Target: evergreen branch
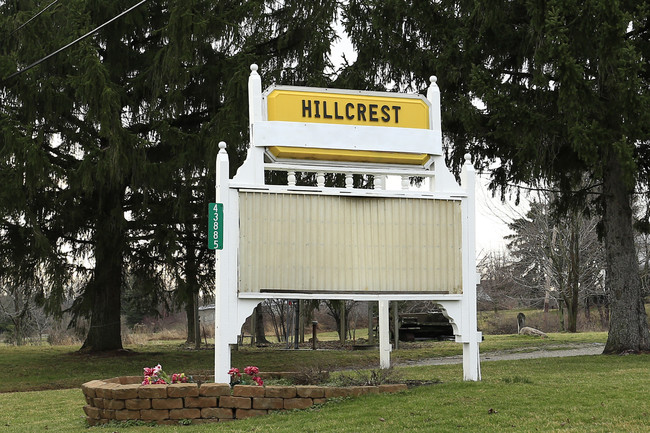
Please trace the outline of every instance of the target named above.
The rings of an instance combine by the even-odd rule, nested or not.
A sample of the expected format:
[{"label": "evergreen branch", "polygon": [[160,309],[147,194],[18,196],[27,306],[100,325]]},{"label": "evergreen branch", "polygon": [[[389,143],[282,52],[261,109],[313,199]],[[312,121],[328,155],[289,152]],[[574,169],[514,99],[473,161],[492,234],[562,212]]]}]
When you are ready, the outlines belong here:
[{"label": "evergreen branch", "polygon": [[58,2],[58,0],[55,0],[52,2],[32,17],[17,28],[10,33],[10,36],[20,30],[24,27],[43,13],[52,6]]},{"label": "evergreen branch", "polygon": [[544,192],[558,194],[587,194],[600,195],[602,192],[592,192],[591,190],[602,186],[602,183],[598,183],[576,190],[568,191],[564,191],[560,189],[545,188],[539,187],[532,187],[516,184],[507,183],[506,185],[507,187],[516,188],[522,189],[528,191],[540,192]]},{"label": "evergreen branch", "polygon": [[646,24],[643,26],[632,30],[626,33],[624,36],[625,39],[629,39],[633,37],[641,35],[649,31],[650,29],[650,21],[646,21]]},{"label": "evergreen branch", "polygon": [[[502,69],[495,72],[499,73],[497,74],[504,75],[510,75],[514,77],[533,79],[534,77],[533,73],[514,70]],[[552,81],[557,81],[556,77],[552,75],[545,74],[543,75]]]},{"label": "evergreen branch", "polygon": [[[194,127],[210,120],[210,110],[205,109],[186,114],[180,115],[166,121],[170,127],[182,129],[184,127],[190,128]],[[133,123],[124,129],[128,131],[137,134],[146,134],[155,128],[152,122],[147,122]]]},{"label": "evergreen branch", "polygon": [[94,245],[94,241],[81,239],[66,235],[61,235],[60,238],[68,242],[84,245],[90,245],[90,246]]},{"label": "evergreen branch", "polygon": [[73,169],[79,166],[79,161],[70,155],[66,154],[62,152],[57,148],[52,147],[48,146],[46,142],[43,142],[42,146],[51,163],[65,169]]},{"label": "evergreen branch", "polygon": [[68,130],[74,134],[76,134],[76,129],[86,134],[90,137],[95,140],[99,140],[99,134],[97,130],[91,126],[92,124],[91,122],[87,122],[76,116],[71,115],[65,117],[65,121],[69,123],[71,127],[69,128],[62,127],[60,133],[64,130]]},{"label": "evergreen branch", "polygon": [[29,70],[52,57],[74,45],[92,35],[114,21],[120,18],[146,2],[148,0],[141,0],[140,2],[130,8],[126,10],[87,33],[61,48],[40,59],[24,68],[6,77],[3,81],[6,81]]}]

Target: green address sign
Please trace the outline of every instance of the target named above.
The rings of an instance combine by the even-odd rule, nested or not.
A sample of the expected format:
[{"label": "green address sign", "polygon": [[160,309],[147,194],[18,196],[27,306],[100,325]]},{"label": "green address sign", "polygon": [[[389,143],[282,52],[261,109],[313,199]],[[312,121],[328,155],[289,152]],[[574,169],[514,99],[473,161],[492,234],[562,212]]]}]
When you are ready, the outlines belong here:
[{"label": "green address sign", "polygon": [[219,250],[223,249],[223,203],[209,203],[208,222],[208,248],[212,250],[216,249]]}]

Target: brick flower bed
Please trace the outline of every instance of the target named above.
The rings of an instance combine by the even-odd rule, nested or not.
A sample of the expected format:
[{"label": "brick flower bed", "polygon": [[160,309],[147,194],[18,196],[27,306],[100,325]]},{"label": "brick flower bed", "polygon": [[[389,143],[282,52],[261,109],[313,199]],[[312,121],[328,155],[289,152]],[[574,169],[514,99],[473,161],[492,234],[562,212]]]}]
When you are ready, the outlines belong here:
[{"label": "brick flower bed", "polygon": [[182,383],[166,385],[141,385],[142,377],[136,376],[127,376],[103,380],[96,380],[85,383],[81,387],[87,403],[83,408],[89,425],[103,424],[113,420],[134,420],[153,421],[159,424],[177,424],[181,420],[190,420],[194,424],[240,419],[263,415],[275,410],[305,409],[335,397],[351,397],[369,394],[404,391],[407,387],[403,384],[396,384],[373,386],[339,387],[304,386],[259,386],[237,385],[232,388],[227,384],[209,383]]}]

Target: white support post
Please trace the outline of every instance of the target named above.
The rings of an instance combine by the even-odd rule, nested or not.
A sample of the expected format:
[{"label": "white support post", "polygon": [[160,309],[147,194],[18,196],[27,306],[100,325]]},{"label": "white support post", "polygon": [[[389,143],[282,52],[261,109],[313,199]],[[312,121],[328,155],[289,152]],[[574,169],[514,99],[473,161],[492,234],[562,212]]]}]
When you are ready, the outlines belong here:
[{"label": "white support post", "polygon": [[437,77],[432,75],[430,78],[430,85],[427,91],[427,98],[431,103],[432,108],[430,118],[432,129],[436,131],[441,131],[441,126],[440,93],[439,89],[437,85]]},{"label": "white support post", "polygon": [[231,271],[236,270],[236,245],[238,234],[231,230],[236,220],[236,214],[229,189],[229,161],[225,143],[220,141],[219,146],[220,150],[217,156],[216,167],[216,203],[223,203],[223,236],[223,250],[216,250],[215,271],[215,383],[229,383],[229,378],[227,373],[230,368],[230,347],[233,331],[236,337],[237,302],[236,275]]},{"label": "white support post", "polygon": [[353,188],[353,175],[350,173],[346,173],[345,176],[345,188]]},{"label": "white support post", "polygon": [[393,346],[397,351],[399,348],[399,321],[398,302],[393,300],[392,304],[393,316]]},{"label": "white support post", "polygon": [[255,140],[255,124],[264,120],[262,105],[262,95],[261,78],[258,72],[258,65],[253,64],[250,66],[251,72],[249,77],[248,86],[249,113],[250,144],[247,152],[247,156],[244,164],[240,167],[234,180],[240,183],[264,185],[264,148],[254,146]]},{"label": "white support post", "polygon": [[405,175],[401,176],[401,189],[404,190],[408,190],[408,189],[410,185],[410,180],[409,176],[403,176]]},{"label": "white support post", "polygon": [[463,244],[466,248],[463,257],[464,262],[463,271],[463,329],[462,333],[463,355],[463,364],[464,380],[471,381],[481,381],[479,345],[481,340],[481,333],[477,331],[476,265],[475,250],[475,171],[471,161],[471,156],[466,154],[462,174],[462,186],[468,195],[464,200],[463,213]]},{"label": "white support post", "polygon": [[[450,190],[456,189],[458,184],[456,180],[446,167],[442,156],[436,156],[434,164],[435,177],[431,178],[430,192]],[[427,90],[427,98],[431,103],[430,119],[431,125],[431,129],[442,135],[441,120],[441,100],[440,91],[437,82],[437,77],[432,75],[430,78],[430,84]]]},{"label": "white support post", "polygon": [[384,190],[385,188],[386,180],[386,176],[384,175],[379,174],[374,176],[374,189],[379,190]]},{"label": "white support post", "polygon": [[389,329],[389,300],[379,300],[378,304],[379,314],[379,340],[380,362],[380,369],[386,369],[390,368],[390,355],[391,349]]}]

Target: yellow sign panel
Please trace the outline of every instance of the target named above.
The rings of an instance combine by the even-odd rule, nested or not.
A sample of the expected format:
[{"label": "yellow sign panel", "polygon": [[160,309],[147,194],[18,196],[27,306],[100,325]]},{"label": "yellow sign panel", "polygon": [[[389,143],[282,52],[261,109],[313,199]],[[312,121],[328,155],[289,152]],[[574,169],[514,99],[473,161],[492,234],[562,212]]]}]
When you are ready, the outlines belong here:
[{"label": "yellow sign panel", "polygon": [[429,129],[429,106],[423,99],[414,98],[356,94],[274,89],[267,97],[268,121],[282,121],[352,125],[395,127]]},{"label": "yellow sign panel", "polygon": [[322,161],[361,162],[390,164],[425,165],[430,158],[429,154],[413,154],[394,152],[369,151],[334,149],[321,149],[302,147],[289,147],[273,146],[268,148],[272,155],[279,159],[294,159]]}]

